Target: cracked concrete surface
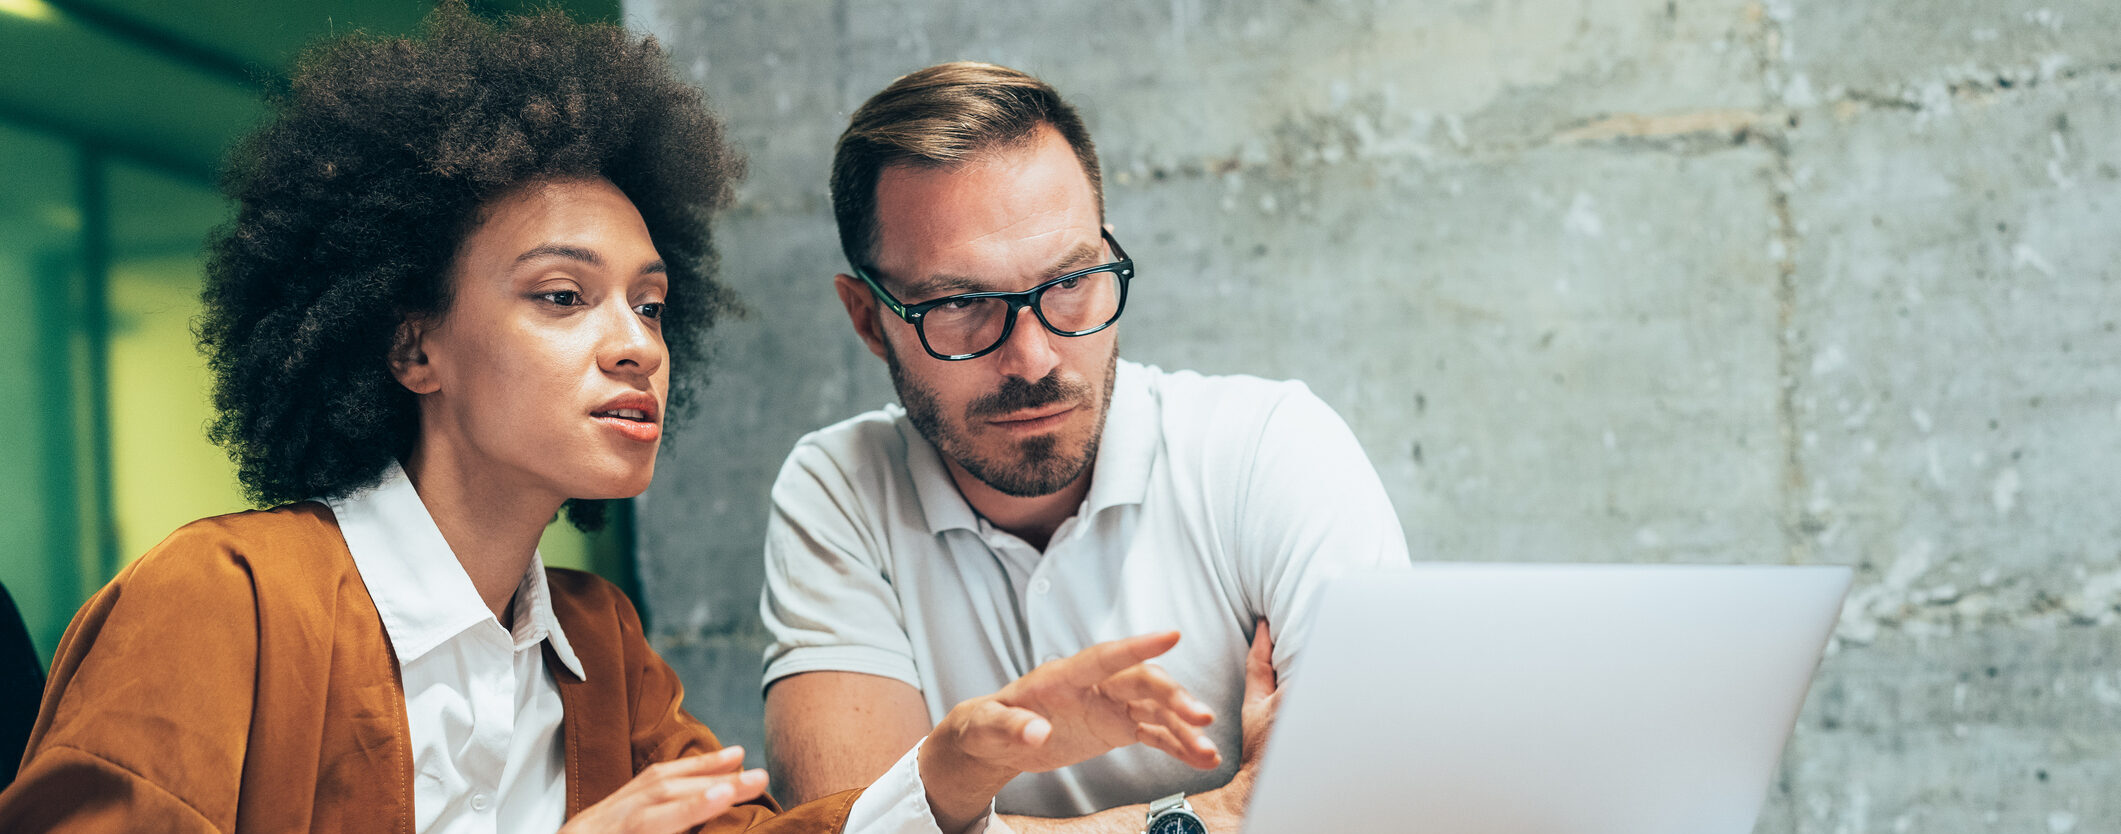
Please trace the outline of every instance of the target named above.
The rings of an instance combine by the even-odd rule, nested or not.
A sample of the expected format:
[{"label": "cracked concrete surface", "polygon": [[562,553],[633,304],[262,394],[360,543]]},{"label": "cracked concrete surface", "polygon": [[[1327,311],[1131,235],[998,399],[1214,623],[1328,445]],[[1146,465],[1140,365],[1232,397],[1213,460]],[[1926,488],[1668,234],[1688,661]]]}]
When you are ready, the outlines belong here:
[{"label": "cracked concrete surface", "polygon": [[724,112],[753,164],[736,209],[720,221],[728,277],[755,312],[722,331],[706,408],[672,443],[642,510],[640,566],[655,639],[687,681],[694,709],[730,738],[760,748],[756,601],[766,485],[797,435],[890,399],[884,369],[850,335],[828,285],[840,265],[824,182],[832,143],[851,108],[896,75],[939,60],[980,57],[1037,71],[1077,101],[1101,145],[1111,221],[1141,266],[1124,352],[1165,366],[1302,378],[1348,418],[1392,492],[1418,559],[1847,563],[1859,578],[1770,797],[1760,832],[2121,832],[2121,434],[2121,5],[2110,1],[1514,0],[989,4],[955,0],[783,0],[768,5],[646,0],[626,7]]}]

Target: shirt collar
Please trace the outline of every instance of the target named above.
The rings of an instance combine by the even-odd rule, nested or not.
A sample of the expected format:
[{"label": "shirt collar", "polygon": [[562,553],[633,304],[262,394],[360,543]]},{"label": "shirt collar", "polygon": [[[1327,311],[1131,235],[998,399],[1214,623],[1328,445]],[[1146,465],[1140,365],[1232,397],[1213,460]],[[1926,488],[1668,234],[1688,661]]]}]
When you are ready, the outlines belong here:
[{"label": "shirt collar", "polygon": [[517,590],[515,620],[512,636],[518,649],[534,645],[541,640],[549,642],[555,654],[566,668],[579,680],[586,680],[586,673],[573,650],[552,609],[549,585],[541,557],[534,552],[532,562]]},{"label": "shirt collar", "polygon": [[[1112,396],[1092,473],[1092,484],[1080,514],[1087,518],[1113,506],[1142,503],[1161,438],[1145,367],[1122,359],[1116,363]],[[900,406],[888,406],[907,445],[905,462],[931,534],[939,534],[951,529],[980,530],[980,519],[960,492],[941,459],[939,451],[920,434]]]},{"label": "shirt collar", "polygon": [[[482,622],[495,621],[400,465],[392,462],[377,485],[325,503],[332,509],[359,573],[375,605],[400,664],[412,662]],[[586,677],[552,610],[542,559],[535,553],[515,595],[515,621],[511,636],[519,649],[547,639],[562,663],[578,678]]]},{"label": "shirt collar", "polygon": [[1111,406],[1108,411],[1084,512],[1086,519],[1114,506],[1142,503],[1146,496],[1155,460],[1161,444],[1161,428],[1153,393],[1150,389],[1147,369],[1140,365],[1122,360],[1116,363]]},{"label": "shirt collar", "polygon": [[963,497],[940,457],[940,453],[918,430],[899,405],[891,403],[886,410],[894,417],[906,448],[905,460],[912,483],[931,534],[939,535],[950,529],[978,530],[979,519]]}]

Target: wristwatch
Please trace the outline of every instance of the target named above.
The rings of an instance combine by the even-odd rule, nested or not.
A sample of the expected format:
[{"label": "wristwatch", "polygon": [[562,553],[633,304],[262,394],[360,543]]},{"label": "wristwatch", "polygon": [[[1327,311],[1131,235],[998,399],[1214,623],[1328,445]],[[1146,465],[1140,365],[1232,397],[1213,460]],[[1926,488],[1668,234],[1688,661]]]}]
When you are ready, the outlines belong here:
[{"label": "wristwatch", "polygon": [[1143,834],[1206,834],[1206,828],[1200,817],[1194,812],[1184,793],[1180,792],[1159,799],[1149,804],[1147,814],[1147,823]]}]

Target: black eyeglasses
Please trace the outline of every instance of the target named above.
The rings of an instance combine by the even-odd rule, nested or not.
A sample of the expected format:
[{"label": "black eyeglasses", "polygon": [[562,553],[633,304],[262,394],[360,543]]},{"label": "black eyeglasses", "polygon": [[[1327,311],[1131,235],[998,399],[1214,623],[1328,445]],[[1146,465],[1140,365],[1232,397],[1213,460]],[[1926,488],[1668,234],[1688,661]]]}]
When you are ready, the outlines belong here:
[{"label": "black eyeglasses", "polygon": [[928,354],[945,361],[968,360],[989,354],[1008,339],[1021,308],[1031,307],[1045,328],[1060,336],[1076,337],[1094,334],[1116,322],[1124,308],[1129,282],[1134,275],[1134,264],[1108,230],[1101,235],[1118,260],[1063,275],[1021,292],[983,292],[954,295],[912,305],[903,304],[881,287],[881,283],[860,265],[852,268],[886,307],[915,328]]}]

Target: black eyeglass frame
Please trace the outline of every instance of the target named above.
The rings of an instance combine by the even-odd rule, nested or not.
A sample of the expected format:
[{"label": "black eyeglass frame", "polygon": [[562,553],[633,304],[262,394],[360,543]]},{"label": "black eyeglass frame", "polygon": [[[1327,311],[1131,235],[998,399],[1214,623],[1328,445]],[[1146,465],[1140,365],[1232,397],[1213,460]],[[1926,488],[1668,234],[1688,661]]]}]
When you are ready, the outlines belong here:
[{"label": "black eyeglass frame", "polygon": [[[979,292],[953,295],[911,305],[903,304],[882,287],[880,282],[860,265],[851,265],[856,277],[860,278],[889,310],[914,327],[924,349],[933,357],[946,361],[970,360],[989,354],[1008,341],[1021,308],[1030,307],[1044,327],[1054,334],[1067,337],[1087,336],[1107,328],[1118,321],[1125,309],[1129,286],[1135,271],[1133,262],[1109,231],[1101,229],[1101,237],[1111,248],[1117,260],[1062,275],[1024,291],[1012,292]],[[938,352],[928,342],[922,318],[930,311],[948,303],[988,298],[1001,299],[1008,307],[1001,333],[994,343],[977,352],[955,355]],[[1052,286],[1102,272],[1112,272],[1120,282],[1119,301],[1111,317],[1095,327],[1078,331],[1067,331],[1057,328],[1046,318],[1040,302],[1043,293]]]}]

